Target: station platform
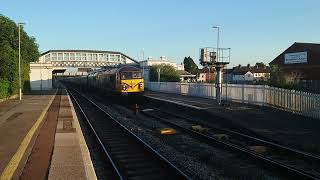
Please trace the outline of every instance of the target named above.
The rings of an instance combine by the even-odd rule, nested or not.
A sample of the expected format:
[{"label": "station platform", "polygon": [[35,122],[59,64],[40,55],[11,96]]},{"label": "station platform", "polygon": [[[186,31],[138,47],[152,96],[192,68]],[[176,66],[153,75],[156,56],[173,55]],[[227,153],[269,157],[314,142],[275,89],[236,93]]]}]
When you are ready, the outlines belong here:
[{"label": "station platform", "polygon": [[[319,129],[320,125],[320,121],[318,119],[314,119],[278,109],[269,107],[231,102],[224,102],[223,105],[218,105],[215,99],[202,98],[176,94],[163,93],[150,91],[146,91],[145,96],[151,99],[175,104],[190,109],[195,109],[206,115],[212,115],[212,117],[217,117],[226,125],[243,128],[255,133],[256,134],[279,143],[295,147],[299,149],[313,153],[320,154],[320,138],[319,140],[320,133]],[[212,118],[213,123],[216,119]],[[196,119],[198,117],[192,117]]]},{"label": "station platform", "polygon": [[92,179],[96,179],[94,169],[91,161],[89,152],[82,134],[80,126],[71,102],[65,90],[53,90],[42,92],[32,92],[32,94],[24,95],[22,100],[9,100],[0,103],[0,179]]}]

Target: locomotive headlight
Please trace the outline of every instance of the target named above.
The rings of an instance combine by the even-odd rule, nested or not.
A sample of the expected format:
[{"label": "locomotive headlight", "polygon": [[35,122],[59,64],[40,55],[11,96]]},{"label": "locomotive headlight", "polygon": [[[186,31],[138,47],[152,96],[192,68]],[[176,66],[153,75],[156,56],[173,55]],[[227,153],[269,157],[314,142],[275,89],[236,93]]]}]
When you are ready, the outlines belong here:
[{"label": "locomotive headlight", "polygon": [[140,82],[138,85],[138,88],[141,89],[142,89],[143,85],[144,84]]},{"label": "locomotive headlight", "polygon": [[124,84],[123,86],[122,84],[122,90],[124,90],[124,91],[128,89],[128,86]]}]

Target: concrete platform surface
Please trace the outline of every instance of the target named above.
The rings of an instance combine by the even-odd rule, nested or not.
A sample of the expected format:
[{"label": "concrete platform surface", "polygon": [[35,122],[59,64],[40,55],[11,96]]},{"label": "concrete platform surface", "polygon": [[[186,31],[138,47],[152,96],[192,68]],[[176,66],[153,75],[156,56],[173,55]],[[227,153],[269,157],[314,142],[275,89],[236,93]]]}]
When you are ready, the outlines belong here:
[{"label": "concrete platform surface", "polygon": [[31,141],[35,138],[37,130],[40,125],[45,113],[52,101],[54,96],[52,92],[51,95],[24,95],[22,101],[16,100],[9,100],[0,103],[0,175],[0,179],[9,179],[13,178],[16,170],[19,170],[19,165],[25,163],[26,159],[25,155],[26,155],[32,146],[30,148]]},{"label": "concrete platform surface", "polygon": [[90,156],[89,151],[87,147],[77,118],[72,104],[69,95],[61,95],[60,108],[58,118],[57,129],[55,137],[54,149],[51,162],[48,179],[56,180],[73,179],[77,180],[86,179],[97,179]]}]

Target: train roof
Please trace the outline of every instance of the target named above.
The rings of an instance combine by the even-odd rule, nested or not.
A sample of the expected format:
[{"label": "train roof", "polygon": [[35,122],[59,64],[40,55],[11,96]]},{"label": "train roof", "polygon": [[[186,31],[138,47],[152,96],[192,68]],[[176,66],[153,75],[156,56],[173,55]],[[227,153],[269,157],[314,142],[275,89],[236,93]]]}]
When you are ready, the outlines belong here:
[{"label": "train roof", "polygon": [[138,67],[134,66],[122,66],[124,67],[120,67],[116,70],[118,70],[118,72],[123,71],[129,71],[138,70],[142,70]]},{"label": "train roof", "polygon": [[89,76],[92,76],[98,73],[104,73],[104,72],[112,74],[119,72],[126,71],[132,71],[136,70],[137,71],[142,70],[139,67],[131,65],[119,65],[117,66],[109,66],[89,72]]}]

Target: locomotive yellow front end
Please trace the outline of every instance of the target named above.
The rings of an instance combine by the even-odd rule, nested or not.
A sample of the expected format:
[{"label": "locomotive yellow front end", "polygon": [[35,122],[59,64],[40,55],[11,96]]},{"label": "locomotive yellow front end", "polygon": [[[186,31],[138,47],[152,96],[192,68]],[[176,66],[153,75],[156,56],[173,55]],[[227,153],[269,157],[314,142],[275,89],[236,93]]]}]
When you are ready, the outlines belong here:
[{"label": "locomotive yellow front end", "polygon": [[124,70],[120,72],[120,90],[121,94],[140,94],[144,92],[144,79],[143,79],[141,70],[137,68],[134,68],[130,69],[122,69]]},{"label": "locomotive yellow front end", "polygon": [[121,92],[124,93],[139,93],[144,92],[144,81],[141,77],[141,79],[129,79],[121,80],[121,89],[122,87]]}]

